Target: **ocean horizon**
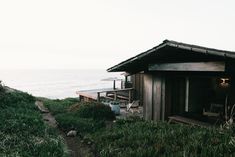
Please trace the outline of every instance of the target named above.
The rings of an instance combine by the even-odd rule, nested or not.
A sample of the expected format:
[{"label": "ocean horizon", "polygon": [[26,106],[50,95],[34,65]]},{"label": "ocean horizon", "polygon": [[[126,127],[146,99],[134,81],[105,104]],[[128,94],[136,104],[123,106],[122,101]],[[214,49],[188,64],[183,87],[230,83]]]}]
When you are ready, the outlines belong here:
[{"label": "ocean horizon", "polygon": [[[104,69],[62,69],[16,69],[12,69],[8,70],[4,69],[0,69],[0,79],[4,85],[8,86],[12,88],[26,92],[35,96],[48,98],[55,99],[61,99],[69,97],[78,97],[75,91],[88,90],[107,88],[112,88],[113,82],[111,81],[102,81],[103,79],[112,78],[124,78],[118,73],[109,73]],[[120,82],[117,82],[117,87],[120,87]]]}]

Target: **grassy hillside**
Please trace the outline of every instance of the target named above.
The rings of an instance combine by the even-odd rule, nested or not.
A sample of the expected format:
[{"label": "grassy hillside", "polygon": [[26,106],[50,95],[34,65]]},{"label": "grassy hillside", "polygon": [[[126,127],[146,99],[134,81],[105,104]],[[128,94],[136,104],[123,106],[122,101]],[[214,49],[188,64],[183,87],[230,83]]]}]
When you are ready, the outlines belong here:
[{"label": "grassy hillside", "polygon": [[[181,157],[186,156],[198,157],[196,156],[205,157],[220,157],[227,156],[229,157],[235,155],[235,146],[234,129],[226,130],[222,130],[218,128],[206,128],[187,126],[188,125],[170,124],[158,122],[145,121],[139,118],[132,118],[125,120],[110,121],[114,118],[108,107],[101,104],[93,103],[76,103],[76,105],[63,105],[63,113],[53,112],[57,109],[56,105],[57,101],[50,100],[50,101],[45,102],[54,114],[59,124],[59,126],[62,130],[66,131],[73,129],[77,130],[85,142],[94,146],[90,147],[95,155],[101,157],[133,157],[131,156],[139,157],[168,156]],[[63,104],[61,101],[59,105]]]},{"label": "grassy hillside", "polygon": [[0,156],[18,157],[63,157],[67,156],[65,152],[65,146],[61,137],[57,133],[54,129],[50,128],[43,123],[42,117],[38,110],[34,105],[35,101],[34,97],[26,93],[15,91],[5,91],[0,85]]}]

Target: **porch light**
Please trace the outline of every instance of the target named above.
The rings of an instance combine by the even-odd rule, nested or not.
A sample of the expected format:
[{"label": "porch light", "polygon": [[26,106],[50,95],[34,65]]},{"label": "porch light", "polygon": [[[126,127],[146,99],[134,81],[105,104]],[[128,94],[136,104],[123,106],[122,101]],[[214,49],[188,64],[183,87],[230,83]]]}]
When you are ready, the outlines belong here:
[{"label": "porch light", "polygon": [[229,83],[230,79],[228,78],[220,78],[220,86],[222,87],[226,87],[224,88],[229,87]]}]

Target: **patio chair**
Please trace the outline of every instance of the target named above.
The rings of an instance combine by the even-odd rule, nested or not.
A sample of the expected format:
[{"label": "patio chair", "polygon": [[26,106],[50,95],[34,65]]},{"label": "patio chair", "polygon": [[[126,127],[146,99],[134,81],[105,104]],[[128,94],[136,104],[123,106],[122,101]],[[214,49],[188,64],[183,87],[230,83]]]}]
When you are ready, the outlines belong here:
[{"label": "patio chair", "polygon": [[129,112],[134,113],[134,110],[132,108],[138,109],[137,110],[138,113],[139,111],[138,110],[139,104],[139,100],[136,100],[131,103],[127,104],[127,111],[131,111]]}]

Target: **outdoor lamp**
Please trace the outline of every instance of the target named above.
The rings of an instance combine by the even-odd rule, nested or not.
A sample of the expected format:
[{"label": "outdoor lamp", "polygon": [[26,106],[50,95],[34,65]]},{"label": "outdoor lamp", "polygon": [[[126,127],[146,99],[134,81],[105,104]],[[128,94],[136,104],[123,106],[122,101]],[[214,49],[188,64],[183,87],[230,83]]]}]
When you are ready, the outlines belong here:
[{"label": "outdoor lamp", "polygon": [[221,87],[226,87],[224,88],[229,87],[229,83],[230,79],[228,78],[220,78],[220,83],[219,83]]}]

